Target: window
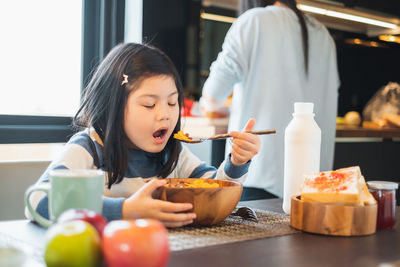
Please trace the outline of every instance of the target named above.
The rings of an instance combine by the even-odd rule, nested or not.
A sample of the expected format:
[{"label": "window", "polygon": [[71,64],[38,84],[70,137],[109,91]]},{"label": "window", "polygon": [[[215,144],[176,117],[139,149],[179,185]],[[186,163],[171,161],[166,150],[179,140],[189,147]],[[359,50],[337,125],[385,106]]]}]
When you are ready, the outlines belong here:
[{"label": "window", "polygon": [[113,46],[123,41],[124,37],[125,1],[93,0],[15,0],[15,1],[0,1],[0,74],[0,144],[66,142],[72,134],[71,123],[71,118],[77,110],[80,102],[80,91],[92,71]]},{"label": "window", "polygon": [[75,113],[79,105],[81,81],[82,19],[82,1],[58,0],[20,0],[16,1],[0,1],[0,35],[3,39],[0,43],[0,71],[1,75],[0,84],[0,114],[71,116]]}]

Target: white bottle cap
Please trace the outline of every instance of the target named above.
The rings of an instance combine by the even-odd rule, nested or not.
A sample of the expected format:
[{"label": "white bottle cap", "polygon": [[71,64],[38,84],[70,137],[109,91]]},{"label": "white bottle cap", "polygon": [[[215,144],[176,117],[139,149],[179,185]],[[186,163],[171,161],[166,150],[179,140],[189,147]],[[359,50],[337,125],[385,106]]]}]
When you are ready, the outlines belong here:
[{"label": "white bottle cap", "polygon": [[295,102],[294,105],[294,113],[297,114],[312,114],[313,112],[313,108],[314,104],[313,103],[301,102]]}]

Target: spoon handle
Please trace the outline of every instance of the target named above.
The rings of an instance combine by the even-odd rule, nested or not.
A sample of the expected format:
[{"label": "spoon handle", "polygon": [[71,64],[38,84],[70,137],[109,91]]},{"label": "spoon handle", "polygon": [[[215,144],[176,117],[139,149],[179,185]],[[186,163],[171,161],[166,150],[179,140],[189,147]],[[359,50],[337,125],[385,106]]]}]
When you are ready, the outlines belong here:
[{"label": "spoon handle", "polygon": [[[249,133],[259,135],[271,134],[275,134],[276,132],[276,130],[262,130],[260,131],[251,131],[247,133]],[[215,135],[208,138],[207,139],[211,140],[222,139],[231,137],[231,135],[229,134],[217,134],[219,135]]]}]

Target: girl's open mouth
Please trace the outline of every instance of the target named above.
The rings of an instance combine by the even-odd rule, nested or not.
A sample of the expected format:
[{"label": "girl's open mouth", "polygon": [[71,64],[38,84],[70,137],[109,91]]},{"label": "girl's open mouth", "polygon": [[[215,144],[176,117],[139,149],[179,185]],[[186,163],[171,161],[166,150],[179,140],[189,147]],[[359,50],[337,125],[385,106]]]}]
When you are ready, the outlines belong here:
[{"label": "girl's open mouth", "polygon": [[167,129],[166,128],[162,128],[153,133],[153,137],[157,143],[160,143],[164,141],[167,131]]}]

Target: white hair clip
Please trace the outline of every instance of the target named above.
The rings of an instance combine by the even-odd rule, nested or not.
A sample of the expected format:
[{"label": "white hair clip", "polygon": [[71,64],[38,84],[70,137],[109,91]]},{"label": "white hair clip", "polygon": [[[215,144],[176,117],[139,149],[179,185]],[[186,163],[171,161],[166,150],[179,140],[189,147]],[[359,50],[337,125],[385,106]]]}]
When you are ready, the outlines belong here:
[{"label": "white hair clip", "polygon": [[124,78],[121,84],[121,86],[128,83],[128,75],[124,74],[123,73],[123,78]]}]

